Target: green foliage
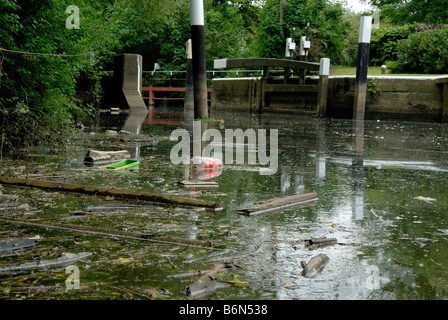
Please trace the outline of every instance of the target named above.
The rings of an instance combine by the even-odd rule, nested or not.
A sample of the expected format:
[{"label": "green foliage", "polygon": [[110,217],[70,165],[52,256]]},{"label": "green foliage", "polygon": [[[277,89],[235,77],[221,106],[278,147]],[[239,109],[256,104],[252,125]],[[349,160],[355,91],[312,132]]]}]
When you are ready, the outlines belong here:
[{"label": "green foliage", "polygon": [[396,71],[418,73],[446,73],[448,69],[448,29],[447,27],[439,29],[432,29],[412,34],[406,39],[397,42],[397,63],[395,67]]},{"label": "green foliage", "polygon": [[371,78],[367,84],[367,92],[369,92],[371,96],[375,99],[377,95],[380,91],[380,90],[378,87],[377,80],[376,78]]},{"label": "green foliage", "polygon": [[309,53],[309,61],[318,61],[323,57],[329,57],[333,63],[342,64],[347,63],[344,59],[343,53],[348,44],[346,38],[349,28],[349,24],[343,18],[344,11],[341,4],[322,0],[289,0],[284,6],[284,16],[283,23],[280,22],[280,5],[279,1],[273,0],[267,0],[262,10],[257,40],[257,54],[261,57],[269,57],[284,58],[285,44],[285,38],[290,36],[292,32],[292,27],[296,28],[295,38],[298,39],[305,35],[307,22],[310,26],[309,36],[312,42],[312,49]]},{"label": "green foliage", "polygon": [[[72,123],[76,116],[85,115],[85,109],[78,100],[74,98],[77,79],[82,71],[95,81],[99,79],[98,57],[102,57],[110,37],[107,28],[103,28],[104,6],[107,2],[100,1],[78,4],[81,14],[81,29],[66,29],[66,19],[70,16],[66,12],[67,5],[72,5],[74,1],[40,0],[25,1],[15,0],[2,0],[0,4],[0,21],[7,21],[0,30],[0,47],[11,51],[0,51],[0,126],[1,144],[0,153],[12,148],[42,142],[51,144],[60,142]],[[97,67],[91,67],[88,52],[96,52]]]},{"label": "green foliage", "polygon": [[370,48],[370,64],[377,66],[381,65],[389,61],[395,61],[397,58],[397,43],[399,40],[406,39],[410,34],[415,32],[414,26],[410,25],[406,25],[404,26],[395,26],[372,30]]},{"label": "green foliage", "polygon": [[391,19],[392,22],[398,25],[402,24],[411,23],[448,23],[448,17],[447,4],[446,0],[370,0],[371,4],[381,8],[381,14]]},{"label": "green foliage", "polygon": [[[116,53],[133,52],[141,54],[143,58],[144,70],[152,70],[154,62],[158,62],[164,70],[186,70],[186,43],[191,37],[189,0],[168,1],[164,5],[132,0],[118,0],[113,6],[114,10],[113,17],[114,24],[113,29],[121,46],[117,47]],[[253,6],[249,0],[231,1],[205,0],[204,5],[206,48],[207,68],[211,69],[215,58],[229,57],[230,58],[247,56],[255,33],[254,27],[258,17],[258,7]],[[148,15],[148,11],[142,10],[142,5],[148,5],[155,14]],[[112,65],[110,60],[109,70]]]},{"label": "green foliage", "polygon": [[280,8],[279,1],[268,1],[264,5],[260,17],[260,23],[258,27],[258,34],[257,36],[254,56],[269,58],[284,58],[284,40],[282,36],[282,25],[279,20],[280,12]]}]

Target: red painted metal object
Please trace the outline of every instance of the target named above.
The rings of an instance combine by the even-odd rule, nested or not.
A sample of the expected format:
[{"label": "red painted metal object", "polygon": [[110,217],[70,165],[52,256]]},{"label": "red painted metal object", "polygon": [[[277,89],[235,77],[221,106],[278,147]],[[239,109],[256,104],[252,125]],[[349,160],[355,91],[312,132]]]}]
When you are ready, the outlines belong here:
[{"label": "red painted metal object", "polygon": [[[143,97],[143,99],[149,99],[149,104],[154,104],[155,99],[156,100],[184,100],[184,98],[182,97],[175,98],[167,97],[157,97],[155,96],[155,92],[185,92],[185,87],[154,87],[151,85],[147,87],[142,87],[141,90],[142,92],[146,91],[149,93],[147,97]],[[212,92],[212,88],[207,88],[207,92],[210,93]]]}]

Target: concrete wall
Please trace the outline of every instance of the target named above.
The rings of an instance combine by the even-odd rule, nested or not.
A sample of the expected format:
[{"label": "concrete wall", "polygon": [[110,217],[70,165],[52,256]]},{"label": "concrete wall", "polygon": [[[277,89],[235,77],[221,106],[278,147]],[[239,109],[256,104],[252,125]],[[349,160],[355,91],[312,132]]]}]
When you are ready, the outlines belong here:
[{"label": "concrete wall", "polygon": [[243,111],[252,112],[258,112],[261,98],[261,78],[227,78],[225,79],[214,79],[213,81],[212,90],[213,88],[211,103],[211,108],[215,110]]},{"label": "concrete wall", "polygon": [[123,95],[124,95],[127,106],[132,110],[141,111],[147,111],[147,108],[141,95],[142,79],[142,56],[137,54],[130,54],[126,53],[124,54],[116,55],[114,58],[114,81],[118,84]]},{"label": "concrete wall", "polygon": [[[368,77],[369,92],[366,107],[366,119],[400,119],[420,121],[441,121],[442,117],[443,95],[443,86],[436,84],[437,77],[410,77],[388,76]],[[261,78],[241,78],[239,79],[214,79],[211,109],[219,110],[235,110],[253,112],[284,112],[300,114],[312,114],[315,110],[317,96],[309,93],[270,93],[265,95],[261,94]],[[327,108],[327,117],[340,118],[352,118],[354,97],[355,76],[331,76],[329,80],[329,84]],[[317,84],[317,78],[308,78],[309,84]]]},{"label": "concrete wall", "polygon": [[[366,108],[366,119],[399,119],[423,121],[440,121],[442,114],[442,86],[435,84],[435,77],[409,77],[379,76],[377,77],[368,77],[368,88]],[[327,112],[327,117],[344,118],[352,118],[354,95],[355,77],[345,77],[339,76],[330,78],[328,107]]]}]

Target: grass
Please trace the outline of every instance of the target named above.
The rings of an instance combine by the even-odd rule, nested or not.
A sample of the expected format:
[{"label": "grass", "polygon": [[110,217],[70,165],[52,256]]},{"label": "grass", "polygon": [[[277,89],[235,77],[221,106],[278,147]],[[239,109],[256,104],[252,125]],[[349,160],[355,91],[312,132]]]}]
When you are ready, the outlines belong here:
[{"label": "grass", "polygon": [[[331,76],[338,75],[356,75],[356,67],[338,66],[332,66],[330,70],[330,74]],[[391,73],[389,69],[388,71],[387,69],[386,74],[392,76],[439,76],[448,75],[448,74],[417,74],[395,73]],[[368,75],[371,76],[378,76],[382,75],[381,72],[381,67],[375,66],[371,67],[369,67],[368,71]]]}]

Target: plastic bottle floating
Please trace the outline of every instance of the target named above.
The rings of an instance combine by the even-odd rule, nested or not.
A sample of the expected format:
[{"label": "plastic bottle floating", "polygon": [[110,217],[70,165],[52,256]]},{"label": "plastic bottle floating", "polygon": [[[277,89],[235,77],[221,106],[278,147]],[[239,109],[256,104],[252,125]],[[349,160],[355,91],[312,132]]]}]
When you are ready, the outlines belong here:
[{"label": "plastic bottle floating", "polygon": [[217,168],[221,168],[224,166],[221,160],[217,158],[207,157],[203,157],[195,156],[197,157],[193,157],[191,161],[191,165],[192,169],[196,170],[200,170]]}]

